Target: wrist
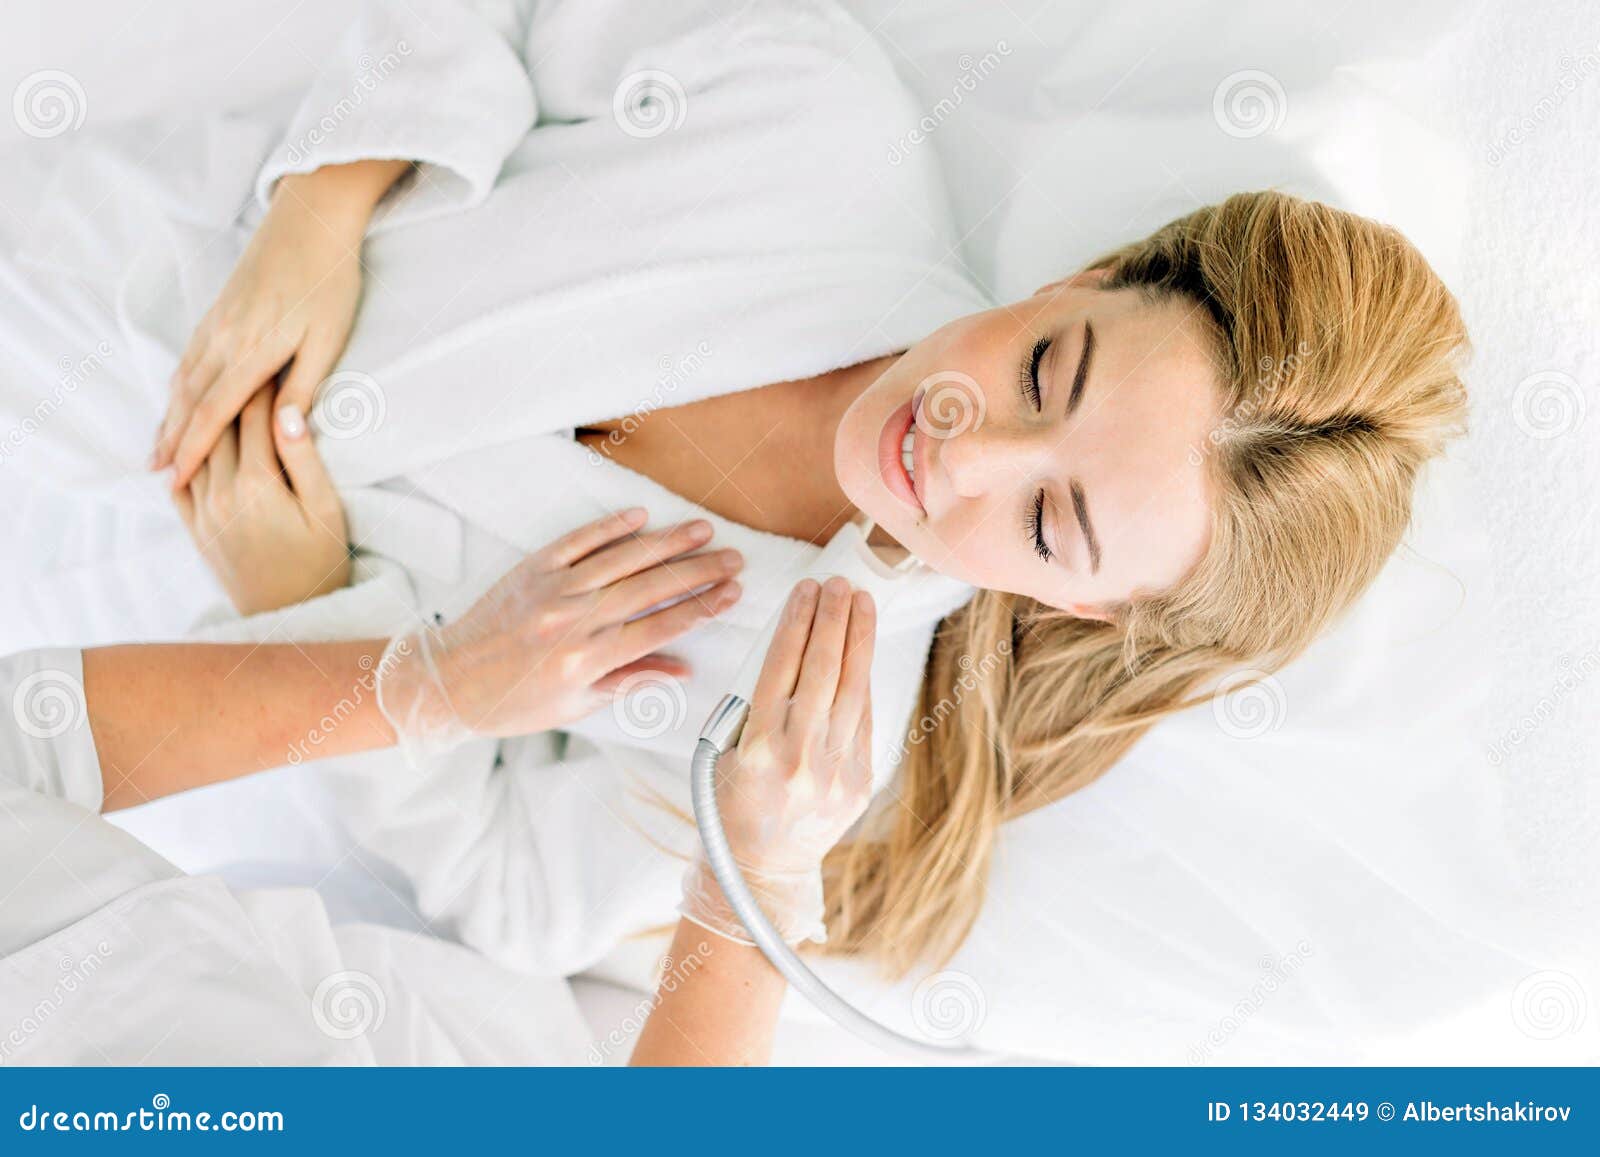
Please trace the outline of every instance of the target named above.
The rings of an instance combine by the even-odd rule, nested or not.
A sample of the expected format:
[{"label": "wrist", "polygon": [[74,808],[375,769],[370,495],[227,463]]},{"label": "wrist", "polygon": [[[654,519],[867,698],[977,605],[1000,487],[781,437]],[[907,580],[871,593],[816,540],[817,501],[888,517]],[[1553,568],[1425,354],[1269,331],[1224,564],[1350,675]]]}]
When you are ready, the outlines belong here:
[{"label": "wrist", "polygon": [[[794,872],[762,872],[740,865],[741,875],[755,902],[783,940],[793,945],[807,940],[826,942],[822,875],[820,868]],[[725,895],[710,865],[698,855],[684,876],[682,902],[678,910],[683,917],[737,944],[754,945],[753,938]]]},{"label": "wrist", "polygon": [[280,213],[309,213],[329,227],[345,235],[362,236],[381,198],[409,165],[405,162],[388,161],[370,162],[365,161],[324,167],[305,173],[288,174],[280,178],[272,193],[271,210]]}]

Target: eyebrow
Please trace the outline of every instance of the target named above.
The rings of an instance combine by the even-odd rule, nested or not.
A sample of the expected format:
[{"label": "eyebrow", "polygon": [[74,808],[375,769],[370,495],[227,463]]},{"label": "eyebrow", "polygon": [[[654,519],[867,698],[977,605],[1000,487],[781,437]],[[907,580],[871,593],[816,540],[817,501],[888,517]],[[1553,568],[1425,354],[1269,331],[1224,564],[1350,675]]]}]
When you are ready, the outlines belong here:
[{"label": "eyebrow", "polygon": [[[1069,490],[1075,516],[1089,553],[1091,574],[1098,573],[1101,563],[1101,549],[1090,518],[1085,496],[1081,484],[1075,479],[1070,482]],[[1085,318],[1083,345],[1066,408],[1066,415],[1070,417],[1081,402],[1095,347],[1095,336],[1091,323]]]}]

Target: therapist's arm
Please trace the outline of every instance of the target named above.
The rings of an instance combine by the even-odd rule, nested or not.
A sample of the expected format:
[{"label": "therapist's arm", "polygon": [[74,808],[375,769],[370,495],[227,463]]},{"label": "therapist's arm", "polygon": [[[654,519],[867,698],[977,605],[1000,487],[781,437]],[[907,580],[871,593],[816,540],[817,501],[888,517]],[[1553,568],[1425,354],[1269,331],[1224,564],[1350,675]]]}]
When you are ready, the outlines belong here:
[{"label": "therapist's arm", "polygon": [[213,644],[134,645],[97,648],[83,652],[84,687],[89,721],[102,769],[105,812],[284,764],[311,742],[314,758],[354,753],[394,743],[394,732],[380,712],[371,686],[386,640],[291,645]]},{"label": "therapist's arm", "polygon": [[[785,940],[800,942],[823,930],[822,858],[863,813],[871,796],[870,674],[876,610],[866,592],[852,592],[843,578],[831,578],[824,587],[804,579],[791,594],[751,698],[751,710],[737,747],[717,767],[717,803],[731,852],[765,914]],[[701,858],[686,877],[681,919],[653,1008],[630,1060],[635,1065],[750,1065],[767,1063],[786,982],[747,939],[746,929],[726,901],[707,863]]]},{"label": "therapist's arm", "polygon": [[749,1066],[766,1064],[770,1056],[774,1031],[786,982],[756,947],[725,939],[686,919],[680,920],[668,956],[670,961],[658,986],[658,999],[644,1026],[629,1063],[636,1066]]}]

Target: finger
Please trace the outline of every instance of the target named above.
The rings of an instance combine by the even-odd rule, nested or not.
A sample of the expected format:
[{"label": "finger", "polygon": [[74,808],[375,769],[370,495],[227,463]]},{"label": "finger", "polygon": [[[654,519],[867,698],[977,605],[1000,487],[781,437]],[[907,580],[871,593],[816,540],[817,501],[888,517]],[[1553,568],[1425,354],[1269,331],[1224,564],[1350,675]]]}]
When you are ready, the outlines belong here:
[{"label": "finger", "polygon": [[330,530],[342,533],[343,511],[335,485],[322,459],[302,413],[291,404],[278,404],[273,427],[277,457],[281,460],[294,492],[309,515],[324,523]]},{"label": "finger", "polygon": [[236,424],[230,424],[222,430],[206,460],[210,477],[207,487],[211,489],[226,485],[231,486],[237,474],[238,462],[238,436]]},{"label": "finger", "polygon": [[277,402],[278,407],[288,405],[297,410],[302,417],[308,414],[318,386],[330,376],[343,345],[308,335],[304,344],[295,353],[282,379]]},{"label": "finger", "polygon": [[[194,507],[197,526],[204,530],[206,522],[207,496],[212,474],[209,462],[203,463],[186,489],[190,496]],[[174,494],[182,492],[175,490]]]},{"label": "finger", "polygon": [[828,743],[829,750],[844,749],[854,738],[870,695],[871,669],[875,642],[876,616],[874,600],[866,591],[857,590],[852,597],[844,645],[843,661],[829,718]]},{"label": "finger", "polygon": [[743,557],[737,550],[721,550],[702,554],[682,556],[664,562],[612,585],[599,592],[595,622],[603,624],[623,621],[662,603],[732,577],[743,568]]},{"label": "finger", "polygon": [[696,627],[735,604],[743,593],[738,582],[728,581],[668,607],[625,623],[615,624],[596,633],[597,655],[601,668],[612,670],[668,646]]},{"label": "finger", "polygon": [[548,572],[569,567],[594,551],[632,533],[644,524],[648,514],[641,506],[607,515],[587,524],[559,538],[530,557],[540,570]]},{"label": "finger", "polygon": [[797,682],[820,591],[819,584],[810,579],[803,579],[793,588],[782,612],[782,619],[769,647],[752,696],[752,713],[759,711],[765,716],[782,720]]},{"label": "finger", "polygon": [[820,725],[825,727],[828,715],[832,707],[842,663],[844,641],[850,615],[850,588],[846,579],[836,576],[824,582],[795,689],[793,705],[788,717],[790,724],[808,729]]},{"label": "finger", "polygon": [[253,396],[241,412],[238,423],[239,472],[264,477],[276,477],[278,470],[278,459],[274,446],[271,418],[273,390],[265,386]]},{"label": "finger", "polygon": [[694,520],[667,529],[621,538],[597,550],[571,568],[571,589],[575,593],[600,589],[698,548],[710,540],[713,529],[706,520]]},{"label": "finger", "polygon": [[159,429],[156,450],[152,463],[152,469],[163,469],[171,465],[181,436],[195,407],[227,364],[222,356],[208,346],[187,369],[174,379],[167,410]]},{"label": "finger", "polygon": [[184,488],[173,493],[172,497],[178,513],[185,526],[193,536],[196,530],[195,519],[195,504],[193,494],[189,488]]},{"label": "finger", "polygon": [[176,469],[174,483],[179,486],[187,481],[202,460],[206,459],[224,429],[230,425],[249,398],[275,375],[287,358],[282,346],[268,340],[258,345],[238,362],[224,370],[195,405],[180,435],[173,458]]},{"label": "finger", "polygon": [[690,677],[691,669],[686,662],[671,656],[652,654],[623,665],[592,684],[594,690],[606,695],[615,694],[627,680],[637,675],[656,675],[668,678],[682,680]]}]

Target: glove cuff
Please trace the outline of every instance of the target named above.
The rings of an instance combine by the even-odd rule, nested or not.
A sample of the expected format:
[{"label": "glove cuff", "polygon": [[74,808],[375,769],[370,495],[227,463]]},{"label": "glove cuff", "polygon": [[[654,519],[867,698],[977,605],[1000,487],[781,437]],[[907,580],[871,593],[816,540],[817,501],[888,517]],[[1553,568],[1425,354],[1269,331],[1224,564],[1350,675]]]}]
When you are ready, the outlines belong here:
[{"label": "glove cuff", "polygon": [[[765,915],[786,942],[796,944],[806,941],[825,942],[823,887],[821,870],[791,873],[766,873],[740,866],[745,882]],[[729,940],[751,946],[755,943],[727,900],[709,864],[698,856],[686,872],[683,881],[683,898],[678,910],[683,917]]]}]

